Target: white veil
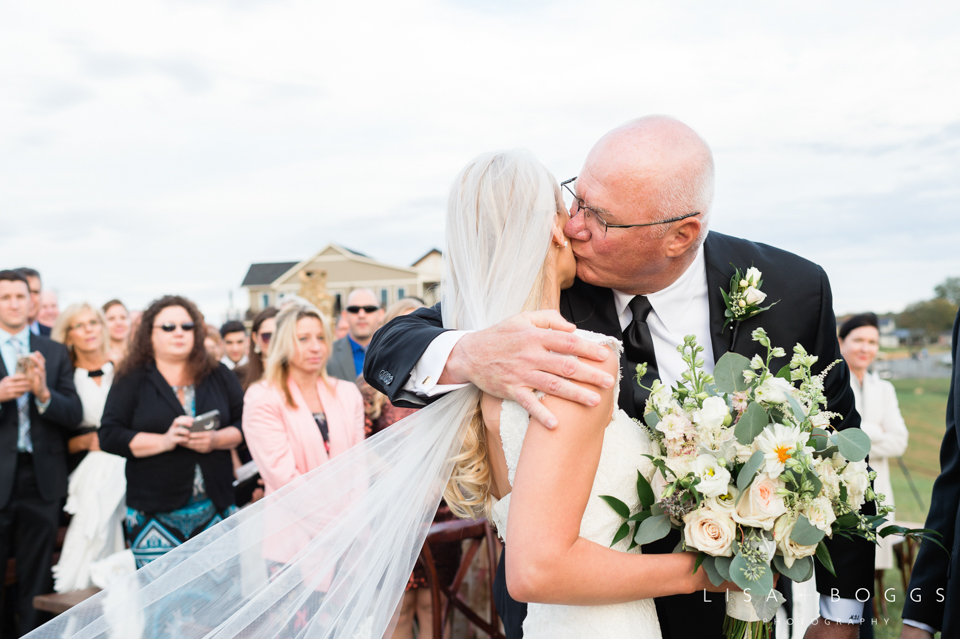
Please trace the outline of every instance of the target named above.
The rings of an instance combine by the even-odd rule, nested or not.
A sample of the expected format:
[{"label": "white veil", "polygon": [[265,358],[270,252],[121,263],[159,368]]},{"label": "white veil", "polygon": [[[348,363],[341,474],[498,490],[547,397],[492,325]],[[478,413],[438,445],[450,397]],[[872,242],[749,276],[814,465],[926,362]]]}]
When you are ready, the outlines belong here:
[{"label": "white veil", "polygon": [[[168,637],[285,639],[289,637],[379,639],[391,628],[407,582],[452,471],[451,457],[459,452],[468,418],[477,406],[479,391],[471,386],[448,395],[252,505],[27,635],[31,638],[50,637],[137,639]],[[554,178],[528,152],[514,151],[481,155],[468,164],[455,181],[449,201],[442,285],[443,322],[448,328],[483,329],[521,311],[534,286],[546,257],[557,208]]]}]

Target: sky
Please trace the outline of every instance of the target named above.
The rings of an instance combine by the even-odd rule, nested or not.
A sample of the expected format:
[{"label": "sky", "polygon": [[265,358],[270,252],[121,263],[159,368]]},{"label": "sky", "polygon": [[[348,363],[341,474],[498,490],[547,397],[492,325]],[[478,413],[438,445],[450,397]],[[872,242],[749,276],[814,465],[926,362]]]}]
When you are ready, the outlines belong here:
[{"label": "sky", "polygon": [[239,286],[250,263],[303,260],[333,241],[388,263],[408,265],[432,248],[443,248],[443,210],[451,180],[469,159],[489,149],[527,147],[561,180],[576,175],[588,150],[605,132],[636,116],[669,113],[696,129],[712,147],[718,172],[711,229],[782,247],[822,264],[832,282],[836,312],[897,311],[912,302],[932,297],[934,284],[960,273],[960,9],[956,3],[845,2],[523,1],[422,0],[379,2],[176,0],[53,2],[33,0],[0,3],[0,253],[3,267],[33,265],[66,302],[120,298],[134,309],[167,292],[188,295],[215,321],[222,319],[232,291],[237,308],[248,303]]}]

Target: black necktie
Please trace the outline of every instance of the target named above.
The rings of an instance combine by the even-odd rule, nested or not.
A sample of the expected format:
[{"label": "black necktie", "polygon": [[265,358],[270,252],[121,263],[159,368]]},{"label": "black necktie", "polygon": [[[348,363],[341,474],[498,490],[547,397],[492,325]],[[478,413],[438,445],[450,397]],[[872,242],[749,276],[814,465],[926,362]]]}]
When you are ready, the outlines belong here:
[{"label": "black necktie", "polygon": [[88,377],[92,378],[101,377],[105,374],[104,373],[102,369],[96,369],[98,370],[94,370],[88,371]]},{"label": "black necktie", "polygon": [[[647,371],[642,380],[644,386],[650,387],[653,381],[659,377],[655,350],[650,330],[646,321],[652,307],[646,296],[637,295],[628,304],[633,314],[633,319],[624,332],[624,354],[623,379],[621,383],[621,407],[630,414],[633,407],[631,416],[641,418],[649,392],[639,386],[636,379],[636,365],[647,362]],[[632,406],[627,402],[627,398],[632,398]]]}]

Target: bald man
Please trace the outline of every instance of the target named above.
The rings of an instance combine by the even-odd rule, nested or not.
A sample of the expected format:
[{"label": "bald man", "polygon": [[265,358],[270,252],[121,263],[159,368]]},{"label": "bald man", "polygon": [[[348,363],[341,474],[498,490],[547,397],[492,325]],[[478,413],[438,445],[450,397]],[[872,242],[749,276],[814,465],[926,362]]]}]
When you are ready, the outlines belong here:
[{"label": "bald man", "polygon": [[385,312],[381,307],[374,292],[368,288],[359,288],[352,291],[347,298],[347,304],[343,313],[348,326],[348,334],[334,343],[327,365],[327,374],[353,383],[362,372],[367,348],[375,332],[382,324]]},{"label": "bald man", "polygon": [[[422,405],[468,382],[495,396],[519,402],[540,423],[553,428],[557,421],[533,394],[537,389],[591,406],[600,398],[575,381],[610,388],[614,378],[564,355],[600,360],[602,348],[568,334],[576,328],[607,334],[627,342],[621,365],[620,407],[633,417],[642,417],[647,396],[630,374],[641,359],[651,362],[649,375],[674,385],[686,368],[676,349],[686,335],[696,335],[709,373],[721,355],[729,350],[751,358],[763,348],[749,337],[754,328],[764,326],[773,343],[790,351],[797,342],[819,358],[820,368],[840,358],[829,281],[820,266],[780,249],[708,231],[714,184],[714,164],[711,149],[691,128],[670,117],[654,116],[631,121],[606,134],[591,150],[578,177],[562,183],[570,214],[565,230],[577,257],[577,280],[561,297],[561,316],[551,310],[521,314],[477,333],[443,330],[439,306],[396,319],[379,331],[369,347],[364,377],[398,405]],[[817,567],[822,617],[808,630],[807,637],[856,637],[864,606],[855,599],[858,589],[872,589],[874,551],[870,542],[835,539],[829,544],[838,578]],[[656,599],[663,638],[722,637],[723,598],[696,593]],[[724,330],[725,306],[720,290],[726,290],[736,267],[744,271],[753,266],[763,272],[763,292],[777,304],[765,312]],[[838,428],[859,428],[847,367],[842,363],[833,368],[824,382],[829,410],[844,416]],[[506,590],[502,557],[495,586],[496,604],[510,639],[521,637],[525,605],[512,600]],[[676,533],[642,548],[644,553],[670,553],[680,539]],[[787,358],[774,362],[775,370],[788,362]]]}]

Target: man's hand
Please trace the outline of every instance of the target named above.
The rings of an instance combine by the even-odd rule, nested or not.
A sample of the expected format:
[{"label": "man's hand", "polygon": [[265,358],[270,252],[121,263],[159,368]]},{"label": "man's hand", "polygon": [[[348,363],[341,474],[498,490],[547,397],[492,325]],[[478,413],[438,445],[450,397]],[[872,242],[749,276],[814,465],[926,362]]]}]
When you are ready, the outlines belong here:
[{"label": "man's hand", "polygon": [[900,639],[933,639],[933,635],[927,631],[911,625],[903,624]]},{"label": "man's hand", "polygon": [[33,365],[29,366],[27,376],[30,385],[30,389],[35,397],[41,404],[47,402],[50,398],[50,392],[47,385],[46,376],[45,359],[41,352],[35,351],[30,354]]},{"label": "man's hand", "polygon": [[846,624],[824,619],[823,617],[818,617],[807,629],[803,639],[856,639],[859,635],[859,626],[855,624]]},{"label": "man's hand", "polygon": [[598,405],[600,398],[598,394],[573,382],[577,382],[610,389],[615,382],[613,376],[567,355],[602,362],[612,353],[607,348],[573,335],[576,326],[564,320],[557,311],[536,311],[516,315],[488,329],[463,335],[450,354],[440,384],[472,383],[489,394],[517,402],[534,418],[549,428],[557,426],[557,419],[536,399],[535,390],[590,406]]},{"label": "man's hand", "polygon": [[30,391],[30,383],[26,375],[22,374],[15,374],[3,378],[0,382],[0,402],[5,402],[16,399],[25,393]]}]

